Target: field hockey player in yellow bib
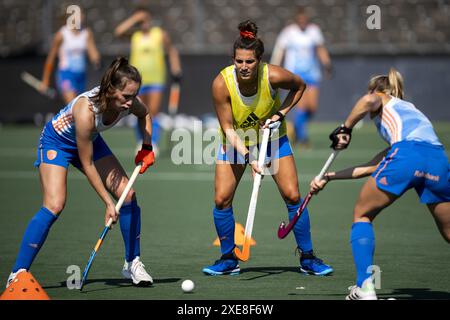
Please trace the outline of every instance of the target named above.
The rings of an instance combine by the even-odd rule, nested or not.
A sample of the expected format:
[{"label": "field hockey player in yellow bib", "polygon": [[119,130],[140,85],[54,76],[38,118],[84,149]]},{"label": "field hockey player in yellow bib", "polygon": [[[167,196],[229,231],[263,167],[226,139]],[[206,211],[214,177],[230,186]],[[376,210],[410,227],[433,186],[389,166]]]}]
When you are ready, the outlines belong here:
[{"label": "field hockey player in yellow bib", "polygon": [[[301,78],[280,67],[262,62],[264,47],[263,43],[257,36],[257,25],[251,21],[246,21],[239,24],[240,35],[234,43],[233,54],[233,65],[223,69],[213,82],[212,87],[213,100],[220,125],[220,129],[223,139],[217,155],[215,178],[215,205],[213,211],[214,222],[221,245],[221,257],[212,265],[205,267],[202,271],[209,275],[240,274],[240,269],[237,257],[234,253],[235,245],[234,237],[235,225],[232,203],[235,192],[247,165],[251,166],[253,174],[262,173],[254,156],[259,146],[259,130],[269,127],[273,130],[267,150],[266,164],[270,162],[271,174],[287,207],[290,220],[295,215],[301,203],[295,162],[286,132],[285,116],[299,101],[306,87]],[[308,274],[321,275],[328,275],[334,270],[314,255],[311,237],[309,216],[306,209],[294,228],[295,240],[301,253],[300,264],[300,271]],[[281,104],[278,89],[284,89],[290,92]]]}]

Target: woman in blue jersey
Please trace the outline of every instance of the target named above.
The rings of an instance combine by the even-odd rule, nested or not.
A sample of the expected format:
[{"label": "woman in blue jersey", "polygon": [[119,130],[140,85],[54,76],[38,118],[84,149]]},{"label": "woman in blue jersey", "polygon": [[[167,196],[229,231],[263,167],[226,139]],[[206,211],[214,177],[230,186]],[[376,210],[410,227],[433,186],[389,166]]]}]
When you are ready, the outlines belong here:
[{"label": "woman in blue jersey", "polygon": [[[88,180],[105,205],[105,225],[111,217],[116,224],[118,217],[112,197],[118,199],[126,186],[128,178],[123,168],[100,135],[100,132],[110,128],[126,115],[133,114],[137,117],[144,137],[142,148],[136,156],[135,163],[142,163],[141,174],[154,163],[154,156],[151,144],[151,118],[147,108],[137,97],[141,81],[140,73],[123,58],[117,58],[110,66],[102,78],[101,85],[78,96],[48,122],[41,133],[35,166],[38,167],[43,194],[43,205],[33,218],[26,229],[17,259],[8,281],[8,285],[20,271],[28,271],[34,259],[43,245],[51,226],[55,222],[65,206],[67,189],[67,176],[69,163],[73,165],[86,175]],[[135,285],[149,285],[153,282],[139,258],[140,218],[140,209],[137,203],[135,192],[131,189],[120,211],[119,221],[125,245],[125,264],[122,272],[125,277],[131,279]]]},{"label": "woman in blue jersey", "polygon": [[324,38],[320,29],[317,25],[310,22],[306,10],[301,6],[297,11],[295,22],[289,25],[282,30],[277,38],[272,55],[271,60],[272,64],[279,65],[283,62],[284,68],[301,77],[308,86],[302,98],[293,113],[292,121],[293,121],[295,133],[295,142],[308,148],[310,147],[307,127],[310,120],[317,110],[319,97],[319,87],[322,77],[321,66],[323,66],[327,78],[331,78],[332,67],[331,60],[328,51],[325,46]]},{"label": "woman in blue jersey", "polygon": [[48,88],[54,67],[54,61],[58,57],[58,67],[56,75],[56,79],[57,87],[63,99],[66,104],[73,100],[75,97],[85,91],[86,81],[86,71],[87,67],[86,54],[97,69],[100,64],[100,55],[96,47],[93,32],[88,28],[84,26],[84,15],[80,13],[80,28],[76,30],[77,26],[73,26],[68,23],[59,29],[55,35],[49,52],[45,62],[42,80],[42,86],[41,90],[44,91]]},{"label": "woman in blue jersey", "polygon": [[398,71],[391,69],[388,75],[375,76],[369,81],[368,93],[358,101],[344,123],[331,133],[330,138],[333,142],[332,147],[337,150],[345,149],[350,143],[352,129],[367,113],[371,116],[381,136],[390,146],[366,164],[335,172],[327,173],[321,181],[314,179],[311,183],[311,192],[318,193],[328,181],[339,179],[356,179],[371,175],[362,188],[354,210],[354,222],[351,232],[351,244],[357,272],[356,285],[352,287],[347,299],[376,299],[376,294],[370,276],[367,271],[372,264],[375,244],[372,222],[381,210],[390,205],[408,190],[414,187],[422,203],[426,204],[434,218],[439,230],[446,241],[450,243],[450,186],[449,163],[443,146],[438,139],[431,123],[412,103],[403,100],[403,79]]}]

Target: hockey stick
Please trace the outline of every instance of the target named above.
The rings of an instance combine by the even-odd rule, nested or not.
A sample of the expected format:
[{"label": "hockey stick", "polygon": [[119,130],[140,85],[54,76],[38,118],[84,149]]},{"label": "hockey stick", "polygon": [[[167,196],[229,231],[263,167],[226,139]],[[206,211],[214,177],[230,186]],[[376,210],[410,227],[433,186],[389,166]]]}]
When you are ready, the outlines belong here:
[{"label": "hockey stick", "polygon": [[[283,220],[278,229],[278,239],[284,239],[289,233],[293,228],[312,197],[311,191],[309,192],[306,197],[303,201],[296,214],[289,223],[287,226]],[[327,161],[317,177],[318,180],[321,180],[336,157],[340,150],[335,150],[329,157]]]},{"label": "hockey stick", "polygon": [[[246,261],[249,259],[250,255],[251,238],[256,209],[258,195],[262,177],[262,173],[258,173],[255,175],[252,192],[247,218],[244,236],[244,243],[241,251],[236,245],[234,252],[237,258],[242,261]],[[262,169],[263,167],[266,156],[270,132],[269,128],[263,130],[263,135],[258,158],[258,167]]]},{"label": "hockey stick", "polygon": [[[110,218],[104,228],[91,254],[83,273],[82,278],[80,285],[80,290],[82,290],[93,261],[103,242],[103,241],[111,227],[112,223],[112,218]],[[131,177],[130,178],[115,207],[116,212],[119,212],[120,208],[121,208],[124,201],[136,179],[139,174],[141,167],[141,163],[135,168]]]},{"label": "hockey stick", "polygon": [[31,74],[25,71],[21,73],[21,79],[27,84],[36,90],[40,93],[52,99],[56,98],[56,90],[52,88],[48,87],[44,92],[41,91],[42,83],[42,81],[38,79]]},{"label": "hockey stick", "polygon": [[177,82],[175,82],[171,84],[169,96],[169,100],[168,109],[169,113],[172,117],[175,116],[178,111],[179,102],[180,98],[180,84]]}]

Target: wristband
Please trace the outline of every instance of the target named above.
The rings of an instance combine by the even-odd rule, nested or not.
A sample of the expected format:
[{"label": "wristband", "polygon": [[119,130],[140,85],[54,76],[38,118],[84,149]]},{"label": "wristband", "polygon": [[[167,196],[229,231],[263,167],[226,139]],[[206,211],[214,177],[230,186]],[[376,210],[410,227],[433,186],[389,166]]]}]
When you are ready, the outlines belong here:
[{"label": "wristband", "polygon": [[145,150],[153,151],[153,148],[151,144],[142,144],[142,149]]},{"label": "wristband", "polygon": [[278,111],[277,110],[276,115],[278,115],[280,117],[279,120],[280,122],[284,120],[283,119],[285,118],[285,116],[282,112]]}]

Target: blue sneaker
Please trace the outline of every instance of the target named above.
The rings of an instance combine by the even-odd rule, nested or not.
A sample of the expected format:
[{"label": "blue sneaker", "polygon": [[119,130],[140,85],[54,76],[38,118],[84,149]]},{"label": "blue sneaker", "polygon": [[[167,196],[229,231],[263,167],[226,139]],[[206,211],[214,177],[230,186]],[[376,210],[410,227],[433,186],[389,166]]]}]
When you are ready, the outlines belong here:
[{"label": "blue sneaker", "polygon": [[240,272],[240,268],[238,262],[238,261],[234,256],[230,255],[224,255],[218,260],[216,260],[214,264],[210,266],[203,268],[202,270],[205,274],[210,275],[238,275]]},{"label": "blue sneaker", "polygon": [[312,252],[307,252],[309,253],[302,253],[302,255],[300,259],[300,271],[303,273],[312,275],[323,276],[331,274],[333,272],[333,268],[330,266],[326,264],[320,259],[315,256]]}]

